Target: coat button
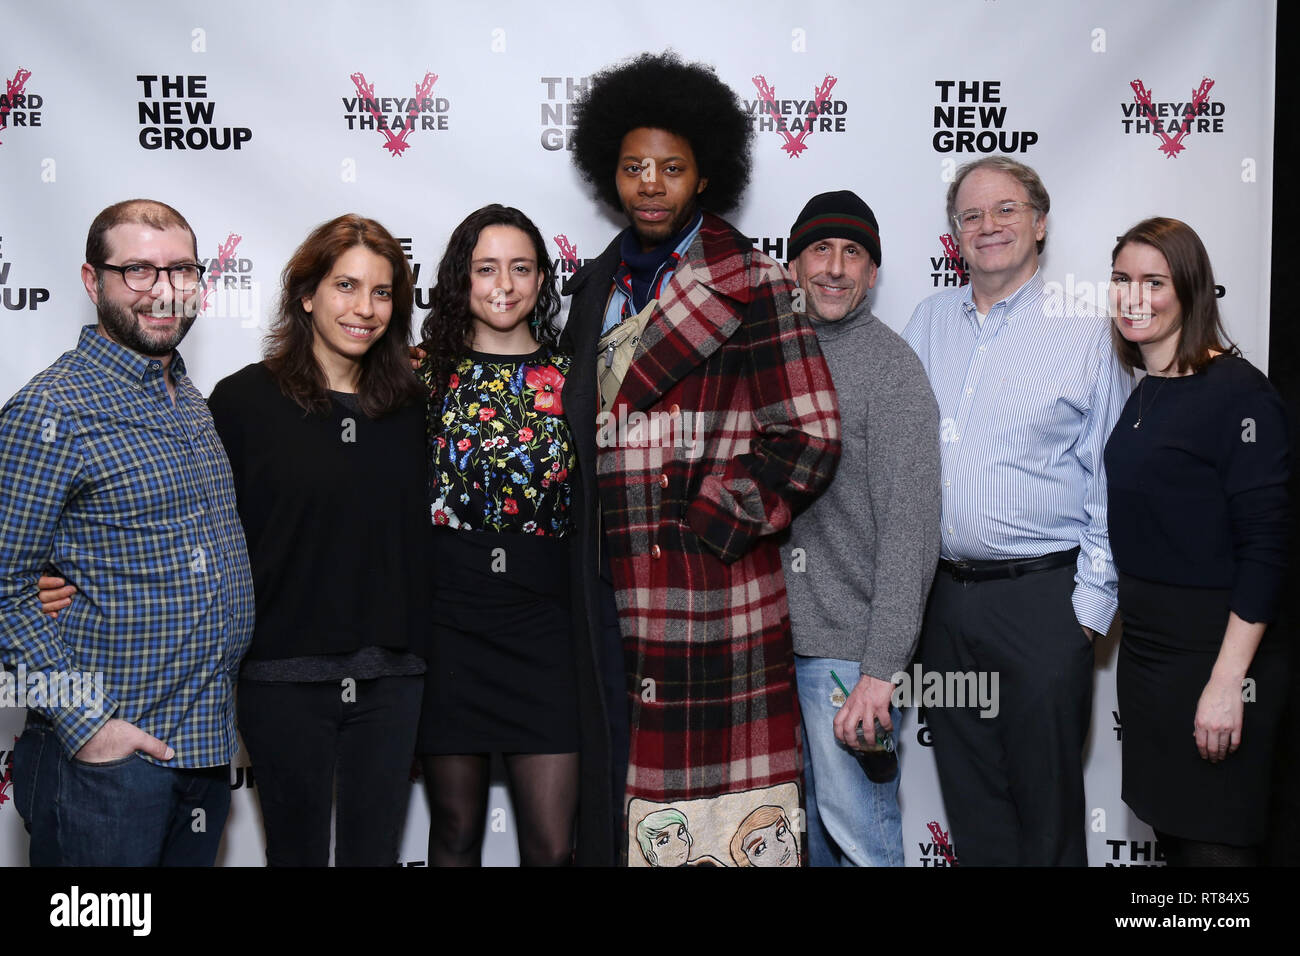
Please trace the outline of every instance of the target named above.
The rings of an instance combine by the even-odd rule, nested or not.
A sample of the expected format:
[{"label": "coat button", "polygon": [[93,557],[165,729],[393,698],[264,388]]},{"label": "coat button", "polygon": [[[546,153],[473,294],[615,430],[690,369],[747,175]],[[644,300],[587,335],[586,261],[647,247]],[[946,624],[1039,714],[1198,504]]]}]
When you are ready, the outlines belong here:
[{"label": "coat button", "polygon": [[670,416],[675,418],[680,416],[680,408],[678,404],[674,403],[670,408],[669,412]]},{"label": "coat button", "polygon": [[669,479],[666,473],[660,475],[658,480],[660,487],[666,489],[669,485]]},{"label": "coat button", "polygon": [[650,549],[650,553],[651,557],[655,559],[659,559],[662,553],[660,547],[656,544]]}]

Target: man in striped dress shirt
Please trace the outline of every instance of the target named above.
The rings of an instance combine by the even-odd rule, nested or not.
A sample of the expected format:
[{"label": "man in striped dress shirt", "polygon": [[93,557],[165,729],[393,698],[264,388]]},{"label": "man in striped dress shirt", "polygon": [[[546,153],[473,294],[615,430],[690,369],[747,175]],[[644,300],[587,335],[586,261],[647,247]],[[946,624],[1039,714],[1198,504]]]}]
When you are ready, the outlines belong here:
[{"label": "man in striped dress shirt", "polygon": [[936,294],[920,303],[903,334],[923,363],[939,405],[942,483],[941,558],[922,633],[919,656],[926,673],[974,674],[980,686],[999,689],[992,707],[951,700],[927,709],[940,779],[958,858],[967,865],[1087,865],[1082,753],[1091,714],[1094,636],[1107,633],[1117,607],[1116,578],[1107,535],[1103,447],[1133,384],[1113,355],[1106,317],[1049,299],[1037,263],[1045,241],[1049,197],[1035,171],[1007,157],[994,155],[961,167],[947,194],[947,206],[971,282]]},{"label": "man in striped dress shirt", "polygon": [[[236,748],[232,686],[254,624],[252,583],[229,464],[204,402],[175,349],[195,319],[201,274],[193,230],[174,208],[136,199],[109,207],[90,226],[82,279],[99,321],[82,329],[78,344],[20,390],[0,411],[0,659],[0,701],[28,706],[27,726],[14,751],[14,802],[30,833],[32,865],[212,865],[230,804],[228,766]],[[37,576],[50,565],[80,591],[78,599],[54,620],[42,613],[34,595]]]}]

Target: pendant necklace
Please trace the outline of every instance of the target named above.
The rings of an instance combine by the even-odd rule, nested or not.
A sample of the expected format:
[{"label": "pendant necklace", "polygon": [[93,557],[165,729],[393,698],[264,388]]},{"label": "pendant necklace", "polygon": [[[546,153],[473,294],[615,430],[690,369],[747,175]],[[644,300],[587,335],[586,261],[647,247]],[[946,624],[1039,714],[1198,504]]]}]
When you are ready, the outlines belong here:
[{"label": "pendant necklace", "polygon": [[[1137,419],[1132,427],[1139,430],[1144,414],[1143,408],[1144,388],[1146,380],[1151,376],[1149,374],[1144,376],[1139,386],[1139,410]],[[1146,408],[1148,412],[1154,405],[1156,400],[1166,378],[1166,376],[1159,376],[1161,380],[1160,384],[1156,386],[1153,392],[1153,399],[1151,405]]]}]

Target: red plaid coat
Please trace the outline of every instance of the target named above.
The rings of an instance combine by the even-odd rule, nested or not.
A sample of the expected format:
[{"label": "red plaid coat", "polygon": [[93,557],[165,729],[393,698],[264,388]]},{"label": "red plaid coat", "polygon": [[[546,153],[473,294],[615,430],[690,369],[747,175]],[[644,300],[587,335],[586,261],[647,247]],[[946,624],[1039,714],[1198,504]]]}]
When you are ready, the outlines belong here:
[{"label": "red plaid coat", "polygon": [[[801,737],[784,579],[775,533],[789,525],[793,511],[829,483],[839,456],[839,421],[835,393],[812,326],[792,309],[792,285],[784,270],[721,219],[706,213],[700,232],[660,295],[613,409],[598,422],[594,457],[626,658],[632,728],[627,796],[663,804],[799,781]],[[618,255],[616,243],[569,284],[575,296],[569,331],[576,359],[564,396],[572,421],[583,419],[572,402],[596,409],[586,376],[594,376],[595,350],[586,344],[598,331]],[[578,435],[579,459],[590,451]]]}]

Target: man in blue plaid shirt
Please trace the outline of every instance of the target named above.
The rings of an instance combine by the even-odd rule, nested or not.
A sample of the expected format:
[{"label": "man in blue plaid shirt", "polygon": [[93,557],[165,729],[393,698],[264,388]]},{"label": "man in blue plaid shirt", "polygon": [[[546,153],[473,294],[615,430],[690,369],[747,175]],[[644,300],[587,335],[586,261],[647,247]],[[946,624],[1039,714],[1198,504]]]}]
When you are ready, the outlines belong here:
[{"label": "man in blue plaid shirt", "polygon": [[[32,865],[212,865],[230,804],[228,766],[236,748],[232,687],[239,664],[251,638],[254,612],[252,583],[229,464],[204,402],[175,349],[195,319],[202,275],[194,233],[181,214],[160,202],[133,200],[104,209],[90,227],[82,279],[99,321],[82,329],[78,345],[30,381],[0,411],[0,646],[0,701],[28,706],[28,724],[14,751],[14,799],[31,835]],[[36,579],[52,567],[81,593],[55,620],[42,613],[35,597]]]}]

